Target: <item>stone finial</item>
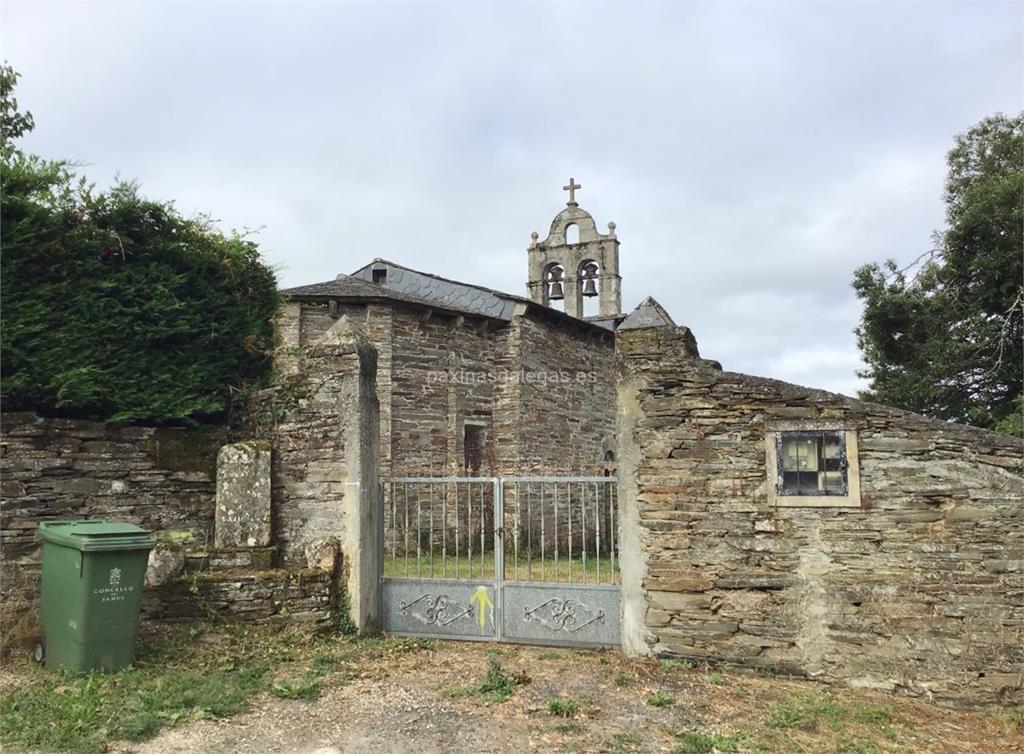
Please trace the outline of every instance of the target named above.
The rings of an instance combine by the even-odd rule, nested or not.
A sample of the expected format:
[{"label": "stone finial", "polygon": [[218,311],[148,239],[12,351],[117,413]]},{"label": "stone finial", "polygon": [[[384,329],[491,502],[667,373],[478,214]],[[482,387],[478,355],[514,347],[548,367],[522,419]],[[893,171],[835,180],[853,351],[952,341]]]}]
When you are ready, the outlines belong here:
[{"label": "stone finial", "polygon": [[615,237],[616,223],[610,220],[607,225],[609,233],[612,237]]},{"label": "stone finial", "polygon": [[619,330],[639,329],[668,326],[675,327],[675,323],[665,309],[653,298],[653,297],[647,296],[619,326]]},{"label": "stone finial", "polygon": [[570,177],[568,185],[562,187],[564,190],[569,192],[569,199],[566,206],[574,207],[579,206],[575,199],[575,190],[582,188],[582,184],[576,184],[574,178]]},{"label": "stone finial", "polygon": [[539,237],[539,233],[537,231],[533,231],[530,235],[531,239],[531,243],[530,246],[533,247],[537,245]]},{"label": "stone finial", "polygon": [[364,374],[375,374],[377,361],[377,350],[359,324],[350,320],[347,315],[342,315],[312,346],[307,352],[307,358],[318,359],[331,359],[342,356],[355,354],[358,358],[360,367]]},{"label": "stone finial", "polygon": [[357,348],[370,346],[369,340],[361,328],[350,320],[347,315],[343,315],[314,343],[314,348],[345,346],[353,346]]}]

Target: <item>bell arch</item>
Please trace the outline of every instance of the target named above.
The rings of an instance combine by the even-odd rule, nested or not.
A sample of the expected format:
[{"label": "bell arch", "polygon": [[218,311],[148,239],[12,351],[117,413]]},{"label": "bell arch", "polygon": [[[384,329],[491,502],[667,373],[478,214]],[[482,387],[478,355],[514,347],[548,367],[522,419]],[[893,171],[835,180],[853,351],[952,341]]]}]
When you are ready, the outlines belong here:
[{"label": "bell arch", "polygon": [[543,303],[548,306],[564,310],[564,304],[555,304],[565,300],[565,294],[564,287],[566,283],[565,270],[564,266],[558,261],[552,261],[545,266],[543,276]]},{"label": "bell arch", "polygon": [[[578,318],[591,317],[606,319],[622,317],[618,253],[619,244],[614,223],[608,223],[608,233],[598,232],[593,216],[578,206],[574,192],[583,187],[572,180],[564,189],[570,191],[570,198],[566,206],[552,220],[547,237],[541,241],[537,232],[531,233],[531,242],[528,248],[529,258],[528,292],[532,301],[550,307],[553,301],[564,301],[564,312]],[[555,282],[548,277],[555,264],[562,269],[561,290],[564,299],[552,296]],[[578,229],[578,238],[571,234]]]},{"label": "bell arch", "polygon": [[593,316],[599,314],[599,307],[598,302],[601,291],[601,268],[596,260],[587,258],[581,261],[577,268],[577,276],[581,299],[581,307],[583,316]]}]

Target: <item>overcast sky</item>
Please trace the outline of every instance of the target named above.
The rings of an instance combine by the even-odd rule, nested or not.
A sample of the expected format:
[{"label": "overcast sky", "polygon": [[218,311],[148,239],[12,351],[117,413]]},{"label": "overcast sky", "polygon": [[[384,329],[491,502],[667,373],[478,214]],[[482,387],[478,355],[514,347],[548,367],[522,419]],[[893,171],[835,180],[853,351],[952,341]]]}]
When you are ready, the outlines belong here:
[{"label": "overcast sky", "polygon": [[225,229],[261,228],[256,238],[284,287],[322,281],[379,257],[445,276],[524,295],[530,231],[545,232],[566,201],[561,188],[571,174],[583,185],[576,197],[602,228],[613,219],[620,239],[625,312],[651,294],[696,335],[702,354],[732,369],[853,394],[861,383],[854,329],[861,309],[849,285],[857,265],[890,257],[908,261],[930,247],[932,231],[942,227],[944,159],[954,136],[990,113],[1023,109],[1024,34],[1021,3],[464,4],[412,3],[2,3],[2,54],[23,76],[16,95],[38,124],[22,145],[31,152],[86,162],[81,171],[104,187],[118,176],[139,181],[148,197],[174,200],[184,213],[210,212]]}]

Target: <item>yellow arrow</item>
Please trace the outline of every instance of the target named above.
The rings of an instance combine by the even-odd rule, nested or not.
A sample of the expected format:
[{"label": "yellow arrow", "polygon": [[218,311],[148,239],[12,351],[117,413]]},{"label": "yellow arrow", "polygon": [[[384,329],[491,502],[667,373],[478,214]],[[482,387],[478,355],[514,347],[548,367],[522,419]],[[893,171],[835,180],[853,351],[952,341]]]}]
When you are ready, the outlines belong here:
[{"label": "yellow arrow", "polygon": [[[494,607],[493,603],[488,595],[486,586],[478,586],[469,601],[471,605],[475,604],[478,615],[481,633],[484,633],[486,626],[486,610]],[[493,621],[493,613],[492,615],[492,623]]]}]

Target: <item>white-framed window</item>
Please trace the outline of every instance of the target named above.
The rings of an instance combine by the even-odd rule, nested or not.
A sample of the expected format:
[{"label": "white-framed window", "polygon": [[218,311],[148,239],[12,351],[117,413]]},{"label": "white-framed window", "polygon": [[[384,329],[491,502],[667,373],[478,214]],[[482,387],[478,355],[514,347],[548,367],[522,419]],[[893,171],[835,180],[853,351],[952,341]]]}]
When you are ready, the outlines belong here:
[{"label": "white-framed window", "polygon": [[766,460],[769,504],[781,507],[861,507],[857,432],[823,425],[774,428],[766,433]]}]

